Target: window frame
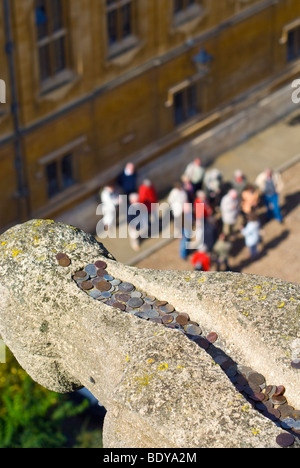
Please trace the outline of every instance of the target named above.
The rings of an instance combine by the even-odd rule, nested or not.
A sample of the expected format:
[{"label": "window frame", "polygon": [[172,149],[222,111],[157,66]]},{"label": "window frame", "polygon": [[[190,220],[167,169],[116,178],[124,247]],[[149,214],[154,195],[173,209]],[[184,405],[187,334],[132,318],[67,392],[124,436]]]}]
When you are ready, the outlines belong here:
[{"label": "window frame", "polygon": [[[202,112],[202,109],[199,109],[199,82],[194,82],[184,86],[177,90],[173,94],[173,119],[175,127],[177,127],[187,122],[194,117]],[[182,106],[183,118],[178,119],[177,114],[176,104],[176,100],[180,95],[182,99]],[[193,100],[193,104],[191,105],[191,101],[189,100]]]},{"label": "window frame", "polygon": [[[136,17],[137,11],[136,0],[111,0],[115,2],[110,5],[107,4],[107,0],[105,0],[105,13],[106,35],[108,53],[108,57],[112,58],[115,56],[125,52],[130,49],[136,46],[138,42],[137,33],[137,24]],[[128,35],[124,35],[122,29],[124,25],[122,25],[122,8],[127,5],[131,6],[130,7],[130,31]],[[116,23],[115,27],[116,31],[116,40],[113,42],[110,41],[109,26],[109,15],[112,11],[116,13]]]},{"label": "window frame", "polygon": [[[80,181],[80,175],[78,166],[80,154],[83,150],[83,147],[86,142],[86,137],[82,136],[73,141],[59,149],[48,154],[44,156],[38,161],[39,165],[43,167],[43,173],[45,184],[45,194],[47,202],[49,203],[75,190],[78,185]],[[60,164],[60,174],[58,174],[58,184],[60,188],[53,196],[49,196],[48,188],[47,167],[55,162]],[[62,179],[62,161],[66,156],[72,154],[73,176],[73,183],[67,187],[63,188]]]},{"label": "window frame", "polygon": [[[45,1],[49,27],[47,33],[43,37],[39,37],[39,26],[36,21],[36,15],[35,18],[36,42],[38,66],[38,74],[41,91],[48,91],[61,85],[69,81],[73,78],[73,74],[71,70],[71,60],[69,38],[69,29],[66,0],[61,0],[61,14],[62,26],[55,31],[53,23],[53,10],[51,6],[50,7],[52,0],[43,0]],[[58,62],[55,55],[55,45],[61,38],[64,42],[63,47],[63,60],[64,64],[63,68],[56,70],[56,66]],[[43,79],[41,51],[44,47],[48,47],[48,59],[49,75],[46,71],[46,75]],[[34,12],[37,16],[38,0],[36,0]],[[46,56],[47,52],[44,52],[44,57]]]}]

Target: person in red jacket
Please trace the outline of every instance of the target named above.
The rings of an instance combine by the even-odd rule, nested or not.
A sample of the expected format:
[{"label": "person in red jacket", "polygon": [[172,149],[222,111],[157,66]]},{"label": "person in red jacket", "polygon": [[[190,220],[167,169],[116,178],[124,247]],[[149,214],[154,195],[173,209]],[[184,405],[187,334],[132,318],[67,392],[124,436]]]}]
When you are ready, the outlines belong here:
[{"label": "person in red jacket", "polygon": [[145,204],[147,208],[149,214],[151,214],[152,210],[151,204],[158,203],[158,199],[155,187],[154,186],[149,179],[145,179],[139,188],[139,202]]},{"label": "person in red jacket", "polygon": [[211,265],[210,257],[207,252],[205,245],[202,245],[198,250],[198,251],[193,254],[191,258],[191,263],[196,271],[210,271],[210,263]]}]

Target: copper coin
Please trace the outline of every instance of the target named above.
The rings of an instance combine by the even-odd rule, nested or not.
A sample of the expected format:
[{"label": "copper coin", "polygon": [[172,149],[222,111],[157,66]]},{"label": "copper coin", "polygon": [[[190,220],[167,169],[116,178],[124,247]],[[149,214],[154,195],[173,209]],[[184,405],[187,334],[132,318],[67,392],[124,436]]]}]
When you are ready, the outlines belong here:
[{"label": "copper coin", "polygon": [[97,282],[95,287],[100,291],[109,291],[111,288],[111,284],[104,280],[104,281]]},{"label": "copper coin", "polygon": [[282,433],[277,436],[276,441],[277,444],[282,447],[288,447],[294,444],[295,440],[294,436],[292,434],[286,433]]},{"label": "copper coin", "polygon": [[97,275],[98,277],[102,277],[102,278],[109,273],[104,269],[98,269],[97,271]]},{"label": "copper coin", "polygon": [[284,395],[285,391],[285,387],[281,385],[281,386],[276,387],[276,391],[274,392],[274,396],[276,397],[282,395]]},{"label": "copper coin", "polygon": [[56,256],[56,258],[58,261],[64,258],[68,258],[68,256],[64,253],[58,253]]},{"label": "copper coin", "polygon": [[80,285],[80,286],[82,289],[87,291],[92,289],[93,287],[93,283],[90,281],[83,281]]},{"label": "copper coin", "polygon": [[88,278],[88,274],[84,271],[78,271],[73,275],[73,279],[78,280],[82,279],[86,279]]},{"label": "copper coin", "polygon": [[124,294],[120,293],[121,294],[115,294],[115,299],[119,302],[123,302],[127,303],[129,301],[130,297],[130,295],[123,293]]},{"label": "copper coin", "polygon": [[265,387],[264,392],[265,393],[271,397],[272,395],[273,397],[273,395],[276,390],[276,386],[269,385]]},{"label": "copper coin", "polygon": [[154,305],[159,308],[161,306],[163,306],[167,304],[167,301],[155,301]]},{"label": "copper coin", "polygon": [[114,302],[112,305],[113,307],[123,311],[125,311],[126,307],[125,304],[123,304],[119,302]]},{"label": "copper coin", "polygon": [[96,268],[99,269],[105,269],[107,268],[107,264],[103,261],[96,261],[95,264]]},{"label": "copper coin", "polygon": [[188,323],[188,319],[185,315],[181,314],[179,314],[176,318],[176,322],[183,326],[187,324]]},{"label": "copper coin", "polygon": [[211,332],[206,338],[211,344],[215,343],[217,341],[218,337],[217,333],[213,332]]},{"label": "copper coin", "polygon": [[256,392],[251,395],[248,396],[254,401],[257,402],[263,402],[265,399],[265,395],[263,393],[259,392]]},{"label": "copper coin", "polygon": [[59,260],[59,265],[63,267],[67,267],[70,266],[71,262],[71,261],[68,257],[64,257]]},{"label": "copper coin", "polygon": [[285,404],[287,400],[286,399],[283,395],[281,395],[277,396],[277,397],[273,395],[271,399],[271,402],[275,405],[281,405]]}]

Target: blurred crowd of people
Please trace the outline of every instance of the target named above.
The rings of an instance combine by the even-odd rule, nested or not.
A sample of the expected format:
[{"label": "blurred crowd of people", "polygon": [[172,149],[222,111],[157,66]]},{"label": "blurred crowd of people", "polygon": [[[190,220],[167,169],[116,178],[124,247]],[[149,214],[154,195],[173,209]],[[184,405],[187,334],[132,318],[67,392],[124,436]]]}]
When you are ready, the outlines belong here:
[{"label": "blurred crowd of people", "polygon": [[[204,168],[200,158],[195,158],[186,168],[179,181],[174,184],[167,197],[167,201],[174,223],[174,237],[180,238],[180,256],[183,260],[190,261],[195,270],[210,271],[213,265],[216,270],[230,271],[230,257],[236,239],[242,236],[245,244],[249,250],[249,259],[254,260],[259,254],[259,245],[262,241],[262,223],[259,210],[263,207],[268,221],[274,217],[279,223],[283,222],[279,199],[283,186],[281,175],[268,168],[258,175],[253,184],[249,182],[246,175],[240,170],[236,170],[231,181],[225,180],[221,172],[215,168]],[[131,247],[135,250],[139,250],[143,231],[147,232],[150,220],[160,221],[157,209],[159,202],[158,196],[155,186],[148,178],[138,185],[137,171],[133,163],[128,163],[116,181],[119,189],[112,185],[105,187],[100,194],[103,211],[104,223],[107,229],[115,221],[116,209],[120,203],[120,193],[126,195],[127,205],[127,220]],[[134,224],[134,220],[137,215],[134,206],[142,203],[147,208],[144,212],[144,217],[140,214],[138,223]]]}]

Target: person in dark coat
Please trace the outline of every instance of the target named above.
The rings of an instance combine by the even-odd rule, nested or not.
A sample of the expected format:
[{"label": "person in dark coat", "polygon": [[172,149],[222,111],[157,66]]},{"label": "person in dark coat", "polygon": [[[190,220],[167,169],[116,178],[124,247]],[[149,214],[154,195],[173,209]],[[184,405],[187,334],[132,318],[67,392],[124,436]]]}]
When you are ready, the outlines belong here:
[{"label": "person in dark coat", "polygon": [[123,171],[118,178],[118,183],[122,189],[123,193],[128,196],[133,193],[137,193],[137,176],[135,167],[133,163],[129,162],[130,163],[127,163]]}]

